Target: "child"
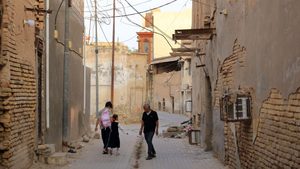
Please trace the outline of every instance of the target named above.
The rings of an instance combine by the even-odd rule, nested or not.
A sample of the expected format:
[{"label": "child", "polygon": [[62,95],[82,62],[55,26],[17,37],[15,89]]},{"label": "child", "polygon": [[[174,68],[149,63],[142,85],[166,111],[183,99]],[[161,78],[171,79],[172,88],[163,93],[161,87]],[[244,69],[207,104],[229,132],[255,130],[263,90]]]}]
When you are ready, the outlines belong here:
[{"label": "child", "polygon": [[119,130],[118,115],[116,114],[115,113],[112,117],[111,130],[108,146],[110,155],[112,155],[114,147],[115,148],[117,148],[116,156],[117,155],[119,155],[120,141],[119,134]]}]

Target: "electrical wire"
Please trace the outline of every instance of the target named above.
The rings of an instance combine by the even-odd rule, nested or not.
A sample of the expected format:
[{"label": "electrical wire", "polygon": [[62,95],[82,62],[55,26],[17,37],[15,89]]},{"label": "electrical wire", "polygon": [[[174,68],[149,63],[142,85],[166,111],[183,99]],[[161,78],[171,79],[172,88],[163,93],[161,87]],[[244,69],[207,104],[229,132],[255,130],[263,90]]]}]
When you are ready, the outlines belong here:
[{"label": "electrical wire", "polygon": [[[114,8],[104,9],[102,8],[105,7],[110,6],[113,4],[108,4],[110,5],[100,6],[98,4],[99,10],[100,8],[104,10],[101,10],[101,12],[106,12],[114,10],[112,9]],[[152,0],[149,0],[141,2],[134,4],[133,5],[133,6],[137,6],[147,3],[151,1],[154,1]],[[122,8],[116,8],[116,10],[120,10]],[[125,7],[127,8],[131,7],[129,6]],[[88,11],[83,11],[86,12],[90,12]]]},{"label": "electrical wire", "polygon": [[[156,9],[158,9],[171,4],[179,0],[174,0],[172,1],[171,1],[162,5],[152,8],[139,12],[133,13],[122,15],[115,16],[116,18],[123,17],[131,16],[143,13],[150,12]],[[113,18],[113,16],[109,16],[109,18]],[[124,5],[123,10],[125,7]],[[120,0],[119,3],[121,3]]]},{"label": "electrical wire", "polygon": [[[62,6],[62,5],[64,1],[65,0],[62,0],[57,10],[55,15],[55,19],[54,26],[55,30],[57,30],[57,21],[58,15]],[[81,58],[83,58],[83,56],[78,52],[72,49],[69,49],[70,51],[74,53]],[[55,41],[59,44],[63,46],[65,46],[65,44],[57,39],[55,37]]]},{"label": "electrical wire", "polygon": [[[128,2],[128,0],[125,0],[126,3],[130,6],[131,6],[132,10],[133,8],[135,12],[136,10],[136,13],[140,15],[141,17],[145,19],[145,21],[153,25],[154,29],[155,27],[160,33],[161,31],[161,35],[168,41],[167,42],[169,41],[166,39],[166,37],[172,40],[173,40],[172,38],[159,28],[153,23],[152,23],[145,18],[137,9]],[[184,45],[185,44],[177,43],[179,44],[184,48],[188,49],[190,48]],[[207,72],[204,66],[203,69],[203,70],[206,75],[207,76],[208,76]],[[202,2],[197,1],[197,2],[201,3]],[[202,63],[201,59],[200,62]],[[169,43],[168,44],[171,46]]]},{"label": "electrical wire", "polygon": [[[132,9],[136,11],[136,13],[140,15],[145,21],[153,25],[153,27],[157,29],[160,33],[167,41],[168,43],[171,47],[172,49],[172,45],[170,45],[169,41],[166,39],[169,38],[171,40],[173,40],[171,37],[159,28],[153,23],[151,22],[146,18],[134,7],[126,0],[125,1],[126,3],[131,6]],[[172,1],[170,2],[173,2],[178,1],[176,0]]]},{"label": "electrical wire", "polygon": [[103,33],[105,39],[111,48],[111,41],[110,43],[102,27],[100,22],[98,22],[99,25],[102,33]]},{"label": "electrical wire", "polygon": [[[154,0],[147,0],[142,2],[140,2],[132,5],[134,6],[138,6],[152,1]],[[101,12],[111,11],[114,9],[112,8],[108,9],[101,10],[103,11]],[[128,8],[131,6],[128,6],[124,8]],[[120,10],[121,8],[120,9],[116,8],[116,10]],[[111,3],[110,5],[112,5]]]},{"label": "electrical wire", "polygon": [[119,41],[122,43],[128,42],[129,41],[137,37],[137,35],[135,35],[123,41]]},{"label": "electrical wire", "polygon": [[192,1],[206,6],[209,7],[216,9],[219,9],[214,5],[213,5],[206,3],[200,1],[202,0],[190,0]]},{"label": "electrical wire", "polygon": [[62,0],[56,12],[54,26],[56,31],[57,25],[57,18],[61,8],[64,1],[65,0]]},{"label": "electrical wire", "polygon": [[122,5],[122,2],[119,1],[119,3],[123,6],[124,12],[128,21],[139,27],[149,31],[153,33],[157,34],[163,37],[171,48],[173,48],[173,47],[168,40],[164,35],[158,32],[156,32],[150,29],[140,25],[134,22],[126,15],[126,11],[124,7],[125,7],[123,3]]},{"label": "electrical wire", "polygon": [[[175,16],[177,17],[174,17],[173,21],[170,23],[168,29],[172,26],[175,21],[179,16],[181,14],[179,11],[177,15]],[[181,12],[185,6],[186,8],[187,3],[191,0],[186,0],[185,4],[183,6],[182,5]]]}]

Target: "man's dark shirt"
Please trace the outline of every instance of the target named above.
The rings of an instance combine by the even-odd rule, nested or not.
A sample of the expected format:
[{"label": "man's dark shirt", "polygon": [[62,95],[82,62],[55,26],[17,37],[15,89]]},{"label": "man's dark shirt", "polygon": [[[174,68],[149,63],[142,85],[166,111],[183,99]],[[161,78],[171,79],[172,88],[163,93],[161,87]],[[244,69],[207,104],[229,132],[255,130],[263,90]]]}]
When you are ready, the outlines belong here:
[{"label": "man's dark shirt", "polygon": [[144,123],[144,133],[150,132],[154,132],[156,127],[156,123],[159,119],[158,118],[157,112],[156,112],[152,110],[151,111],[149,115],[147,115],[147,112],[144,112],[142,118],[142,119]]}]

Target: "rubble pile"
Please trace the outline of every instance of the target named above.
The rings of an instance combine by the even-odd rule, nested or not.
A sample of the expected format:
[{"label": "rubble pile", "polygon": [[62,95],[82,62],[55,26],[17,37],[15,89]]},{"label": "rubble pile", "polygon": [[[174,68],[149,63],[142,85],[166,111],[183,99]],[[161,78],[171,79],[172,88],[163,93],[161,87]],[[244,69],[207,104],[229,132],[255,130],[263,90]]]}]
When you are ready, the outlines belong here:
[{"label": "rubble pile", "polygon": [[164,131],[163,130],[162,136],[166,138],[185,138],[187,134],[186,133],[183,126],[172,126],[166,129],[168,130]]}]

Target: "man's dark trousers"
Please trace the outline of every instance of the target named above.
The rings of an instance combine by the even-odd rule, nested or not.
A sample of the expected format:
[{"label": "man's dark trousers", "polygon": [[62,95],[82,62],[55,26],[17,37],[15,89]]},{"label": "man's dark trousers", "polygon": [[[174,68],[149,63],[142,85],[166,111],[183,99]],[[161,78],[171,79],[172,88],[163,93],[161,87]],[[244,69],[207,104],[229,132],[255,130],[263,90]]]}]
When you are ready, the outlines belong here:
[{"label": "man's dark trousers", "polygon": [[154,132],[146,132],[145,134],[144,132],[145,139],[148,146],[148,156],[150,157],[155,155],[156,153],[156,152],[153,145],[152,140],[153,140]]}]

